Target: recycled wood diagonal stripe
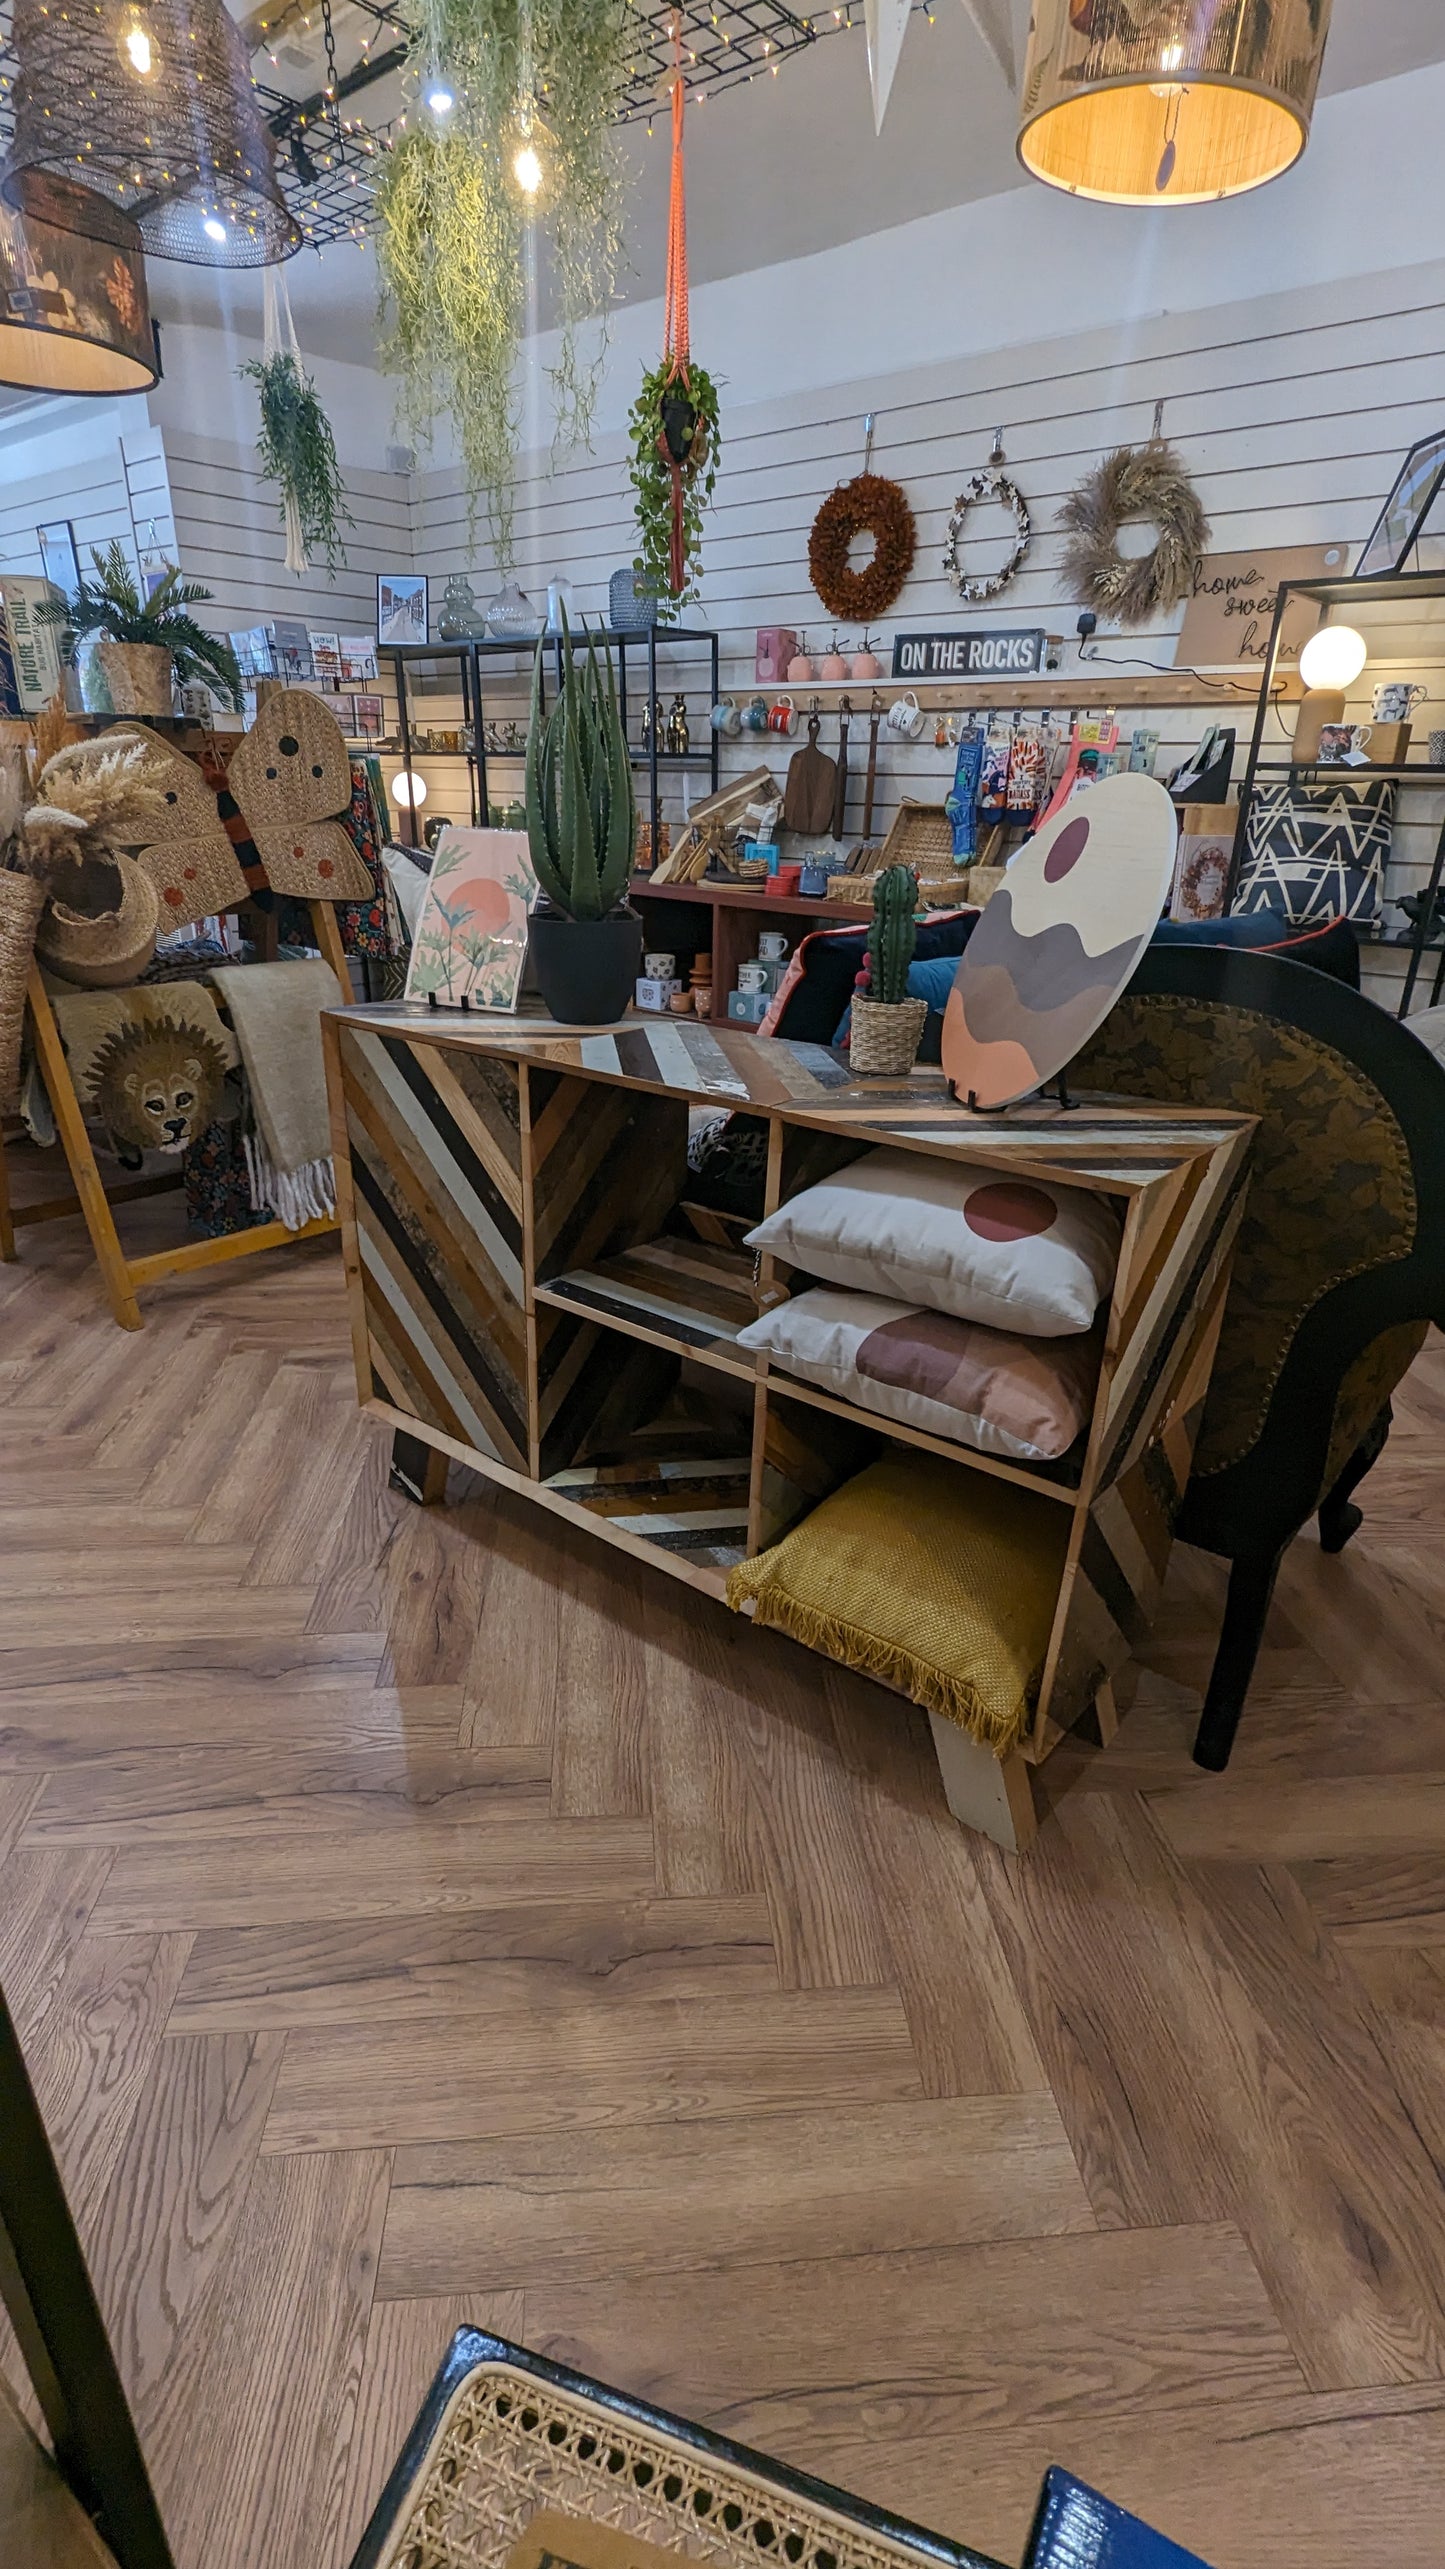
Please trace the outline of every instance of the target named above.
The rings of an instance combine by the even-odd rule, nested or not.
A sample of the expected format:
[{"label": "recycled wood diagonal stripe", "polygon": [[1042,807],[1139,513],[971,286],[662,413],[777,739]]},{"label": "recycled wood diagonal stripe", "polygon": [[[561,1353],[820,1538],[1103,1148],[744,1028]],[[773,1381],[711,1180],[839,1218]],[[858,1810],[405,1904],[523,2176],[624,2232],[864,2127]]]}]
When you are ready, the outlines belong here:
[{"label": "recycled wood diagonal stripe", "polygon": [[346,1028],[342,1036],[341,1059],[363,1293],[374,1362],[399,1406],[522,1471],[529,1461],[522,1251],[521,1125],[517,1075],[500,1062],[461,1061]]}]

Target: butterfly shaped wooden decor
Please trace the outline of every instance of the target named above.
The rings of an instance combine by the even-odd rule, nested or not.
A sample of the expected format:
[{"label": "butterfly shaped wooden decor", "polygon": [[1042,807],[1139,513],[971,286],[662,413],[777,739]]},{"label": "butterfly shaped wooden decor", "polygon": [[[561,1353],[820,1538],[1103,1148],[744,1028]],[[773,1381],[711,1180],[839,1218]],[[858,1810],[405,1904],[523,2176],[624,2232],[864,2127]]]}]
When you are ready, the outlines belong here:
[{"label": "butterfly shaped wooden decor", "polygon": [[352,791],[350,758],[338,722],[321,700],[306,689],[280,689],[264,700],[255,722],[230,759],[228,783],[273,891],[303,899],[359,901],[373,898],[373,886],[366,867],[335,815],[349,811]]},{"label": "butterfly shaped wooden decor", "polygon": [[195,762],[150,726],[134,721],[102,734],[94,746],[103,750],[123,732],[144,741],[156,785],[164,797],[163,808],[152,818],[150,840],[133,852],[157,892],[162,935],[171,933],[213,914],[234,907],[247,896],[248,885],[218,813],[215,793]]}]

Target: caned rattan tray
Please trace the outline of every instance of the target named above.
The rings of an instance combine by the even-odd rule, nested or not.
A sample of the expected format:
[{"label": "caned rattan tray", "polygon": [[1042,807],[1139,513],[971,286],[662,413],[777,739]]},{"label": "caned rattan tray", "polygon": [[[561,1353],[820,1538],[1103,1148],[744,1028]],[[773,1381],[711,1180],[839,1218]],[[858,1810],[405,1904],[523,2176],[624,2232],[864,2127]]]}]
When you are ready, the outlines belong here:
[{"label": "caned rattan tray", "polygon": [[478,2331],[459,2331],[351,2569],[521,2569],[528,2561],[560,2569],[624,2569],[658,2551],[718,2569],[756,2569],[767,2561],[809,2569],[996,2569],[985,2555],[887,2516],[834,2489]]}]

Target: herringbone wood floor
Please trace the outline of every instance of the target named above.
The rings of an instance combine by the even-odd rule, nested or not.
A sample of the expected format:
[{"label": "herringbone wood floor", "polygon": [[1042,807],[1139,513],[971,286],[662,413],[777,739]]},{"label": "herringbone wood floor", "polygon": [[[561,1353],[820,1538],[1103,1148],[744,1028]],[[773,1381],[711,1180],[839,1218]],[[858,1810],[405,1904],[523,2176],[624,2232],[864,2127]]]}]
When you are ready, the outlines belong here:
[{"label": "herringbone wood floor", "polygon": [[478,2319],[1016,2560],[1042,2466],[1062,2459],[1225,2569],[1416,2569],[1430,2555],[1445,2464],[1445,1582],[1439,1569],[1445,1362],[1437,1345],[1410,1382],[1362,1537],[1338,1563],[1303,1539],[1290,1559],[1235,1766],[1206,1779],[1186,1755],[1220,1587],[1214,1564],[1181,1552],[1139,1700],[1108,1755],[1054,1761],[1071,1788],[1022,1864],[960,1834],[946,1816],[921,1716],[455,1473],[451,1510],[423,1514],[387,1491],[384,1439],[354,1411],[335,1249],[300,1250],[152,1293],[140,1339],[112,1327],[69,1225],[1,1272],[4,1483],[0,1506],[0,1961],[119,2348],[181,2569],[340,2569],[454,2323]]}]

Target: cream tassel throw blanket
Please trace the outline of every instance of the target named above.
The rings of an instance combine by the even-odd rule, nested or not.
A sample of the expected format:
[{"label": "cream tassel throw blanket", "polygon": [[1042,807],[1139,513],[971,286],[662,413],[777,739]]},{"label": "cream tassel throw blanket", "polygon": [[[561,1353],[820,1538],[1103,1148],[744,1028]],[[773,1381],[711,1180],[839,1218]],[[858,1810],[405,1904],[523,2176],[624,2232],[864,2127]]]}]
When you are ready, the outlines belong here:
[{"label": "cream tassel throw blanket", "polygon": [[214,968],[211,978],[233,1023],[251,1095],[254,1129],[244,1139],[253,1211],[267,1211],[291,1230],[335,1214],[335,1181],[319,1019],[323,1011],[344,1004],[336,977],[324,960],[306,960]]}]

